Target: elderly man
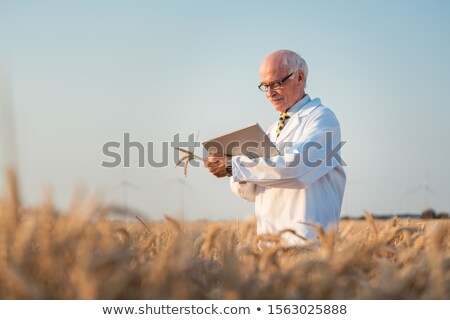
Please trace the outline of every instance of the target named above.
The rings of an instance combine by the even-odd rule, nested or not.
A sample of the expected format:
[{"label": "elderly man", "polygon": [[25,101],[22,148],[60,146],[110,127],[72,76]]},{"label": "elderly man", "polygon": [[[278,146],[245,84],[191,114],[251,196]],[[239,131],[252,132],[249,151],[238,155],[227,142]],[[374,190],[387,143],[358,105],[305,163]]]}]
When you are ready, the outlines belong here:
[{"label": "elderly man", "polygon": [[[267,134],[280,152],[280,155],[267,159],[261,158],[251,159],[245,156],[223,157],[218,155],[209,157],[204,163],[211,173],[218,177],[230,176],[231,190],[240,197],[248,201],[254,201],[258,234],[280,234],[286,245],[304,244],[304,239],[313,240],[318,234],[311,224],[320,225],[326,230],[332,227],[337,229],[339,220],[346,178],[338,151],[341,146],[340,127],[336,115],[317,98],[312,99],[304,92],[308,73],[308,68],[303,58],[294,52],[286,50],[279,50],[268,55],[261,63],[259,88],[266,96],[280,115],[278,120],[268,129]],[[291,233],[286,230],[294,230],[297,235]]]}]

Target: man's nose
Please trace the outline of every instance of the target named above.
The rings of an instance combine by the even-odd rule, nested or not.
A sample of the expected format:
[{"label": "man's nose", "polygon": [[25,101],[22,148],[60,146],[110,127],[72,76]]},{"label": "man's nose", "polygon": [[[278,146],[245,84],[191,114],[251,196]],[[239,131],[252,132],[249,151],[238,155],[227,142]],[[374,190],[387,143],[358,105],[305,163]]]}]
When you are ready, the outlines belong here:
[{"label": "man's nose", "polygon": [[273,96],[277,94],[277,92],[269,86],[266,92],[266,95],[268,98]]}]

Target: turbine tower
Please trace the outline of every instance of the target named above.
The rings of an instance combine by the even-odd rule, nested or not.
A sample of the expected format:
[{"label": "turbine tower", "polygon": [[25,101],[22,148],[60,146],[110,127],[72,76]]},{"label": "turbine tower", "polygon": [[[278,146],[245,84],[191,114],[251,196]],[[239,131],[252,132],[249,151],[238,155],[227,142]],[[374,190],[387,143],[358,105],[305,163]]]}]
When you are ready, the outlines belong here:
[{"label": "turbine tower", "polygon": [[193,190],[191,186],[182,178],[178,178],[170,180],[166,183],[169,185],[176,184],[178,185],[178,194],[179,192],[178,198],[178,202],[177,219],[182,222],[184,222],[185,216],[184,200],[184,196],[185,190],[189,190],[192,192]]},{"label": "turbine tower", "polygon": [[137,190],[140,188],[135,184],[131,183],[127,180],[126,175],[125,168],[123,168],[123,179],[120,183],[115,186],[114,191],[117,190],[121,190],[122,192],[122,209],[124,210],[125,214],[125,219],[126,221],[130,221],[128,204],[128,190],[131,188]]}]

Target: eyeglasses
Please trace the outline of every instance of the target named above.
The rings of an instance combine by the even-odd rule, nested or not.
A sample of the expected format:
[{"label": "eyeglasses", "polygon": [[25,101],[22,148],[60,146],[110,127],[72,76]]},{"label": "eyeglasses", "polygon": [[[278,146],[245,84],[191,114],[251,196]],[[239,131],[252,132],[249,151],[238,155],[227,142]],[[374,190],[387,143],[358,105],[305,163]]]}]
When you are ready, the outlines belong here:
[{"label": "eyeglasses", "polygon": [[258,87],[262,92],[267,92],[269,88],[269,87],[273,90],[275,90],[281,88],[286,81],[291,78],[294,74],[294,71],[287,76],[281,80],[280,81],[276,81],[268,84],[261,83]]}]

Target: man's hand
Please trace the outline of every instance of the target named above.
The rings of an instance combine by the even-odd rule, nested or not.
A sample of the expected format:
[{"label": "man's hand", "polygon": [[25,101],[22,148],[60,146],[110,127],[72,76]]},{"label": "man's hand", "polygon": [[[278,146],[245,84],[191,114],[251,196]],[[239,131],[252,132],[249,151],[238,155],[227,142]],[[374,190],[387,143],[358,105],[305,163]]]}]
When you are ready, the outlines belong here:
[{"label": "man's hand", "polygon": [[227,176],[226,165],[227,167],[227,157],[225,156],[210,156],[204,160],[204,164],[210,172],[214,175],[219,178]]}]

